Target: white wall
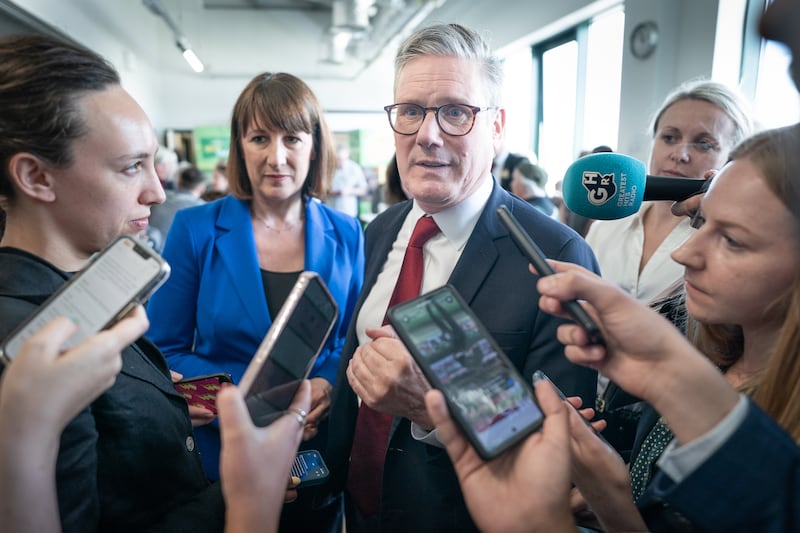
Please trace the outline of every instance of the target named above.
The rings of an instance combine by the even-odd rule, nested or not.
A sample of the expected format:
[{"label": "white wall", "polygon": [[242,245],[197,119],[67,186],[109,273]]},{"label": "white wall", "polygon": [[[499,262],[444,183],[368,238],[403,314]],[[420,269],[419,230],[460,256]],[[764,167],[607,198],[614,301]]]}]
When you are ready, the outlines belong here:
[{"label": "white wall", "polygon": [[[620,133],[616,150],[644,160],[648,159],[651,136],[647,128],[652,116],[668,93],[683,81],[700,76],[711,77],[718,0],[627,0],[625,4],[625,23],[626,47],[623,59],[620,116]],[[655,21],[659,29],[659,44],[653,55],[643,61],[633,57],[627,44],[634,26],[646,20]]]}]

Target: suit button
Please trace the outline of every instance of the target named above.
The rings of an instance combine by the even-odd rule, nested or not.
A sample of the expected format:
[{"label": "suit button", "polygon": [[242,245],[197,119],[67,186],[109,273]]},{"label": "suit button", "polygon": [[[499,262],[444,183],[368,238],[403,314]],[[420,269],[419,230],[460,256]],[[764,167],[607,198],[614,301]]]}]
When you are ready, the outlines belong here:
[{"label": "suit button", "polygon": [[193,452],[195,448],[195,442],[192,436],[187,436],[186,441],[186,447],[189,452]]}]

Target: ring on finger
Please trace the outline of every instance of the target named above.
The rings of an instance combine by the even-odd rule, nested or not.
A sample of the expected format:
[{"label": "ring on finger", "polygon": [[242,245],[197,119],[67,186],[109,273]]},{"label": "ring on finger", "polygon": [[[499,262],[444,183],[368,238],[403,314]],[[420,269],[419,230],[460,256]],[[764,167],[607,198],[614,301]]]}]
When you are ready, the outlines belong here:
[{"label": "ring on finger", "polygon": [[301,427],[305,426],[307,414],[303,409],[295,407],[288,407],[288,411],[294,414],[297,421]]}]

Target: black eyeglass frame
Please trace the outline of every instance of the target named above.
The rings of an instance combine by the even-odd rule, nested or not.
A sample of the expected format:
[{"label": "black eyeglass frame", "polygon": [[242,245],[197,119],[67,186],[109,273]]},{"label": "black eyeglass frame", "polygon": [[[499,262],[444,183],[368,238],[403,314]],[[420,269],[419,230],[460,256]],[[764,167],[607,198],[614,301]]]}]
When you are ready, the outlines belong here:
[{"label": "black eyeglass frame", "polygon": [[[465,104],[458,104],[450,103],[439,106],[426,107],[416,104],[402,102],[384,106],[383,109],[387,112],[387,116],[392,130],[401,135],[414,135],[418,133],[422,126],[429,112],[433,112],[439,129],[446,135],[454,137],[459,137],[468,135],[474,127],[477,114],[482,111],[498,109],[498,106],[490,106],[482,107]],[[439,113],[442,108],[457,106],[466,108],[472,111],[472,122],[469,128],[466,132],[459,134],[453,134],[448,132],[439,119]],[[401,132],[396,129],[392,121],[392,111],[398,107],[403,105],[408,106],[414,106],[424,111],[422,117],[416,130],[409,133]]]}]

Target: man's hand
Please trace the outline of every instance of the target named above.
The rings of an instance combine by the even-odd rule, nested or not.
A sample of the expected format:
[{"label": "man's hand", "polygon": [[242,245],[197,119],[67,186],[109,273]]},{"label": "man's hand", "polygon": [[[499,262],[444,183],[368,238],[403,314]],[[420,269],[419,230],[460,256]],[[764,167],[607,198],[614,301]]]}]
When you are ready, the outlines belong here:
[{"label": "man's hand", "polygon": [[425,408],[424,395],[431,387],[403,344],[396,336],[389,325],[382,328],[369,328],[365,331],[373,341],[357,349],[347,367],[347,376],[352,389],[367,405],[376,410],[400,417],[406,418],[423,428],[431,429],[433,424]]},{"label": "man's hand", "polygon": [[311,409],[307,417],[303,435],[303,441],[311,439],[317,434],[320,422],[328,416],[331,403],[331,397],[332,385],[324,378],[317,377],[310,379],[311,389]]}]

